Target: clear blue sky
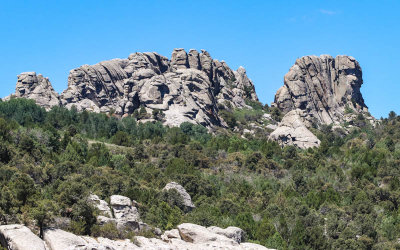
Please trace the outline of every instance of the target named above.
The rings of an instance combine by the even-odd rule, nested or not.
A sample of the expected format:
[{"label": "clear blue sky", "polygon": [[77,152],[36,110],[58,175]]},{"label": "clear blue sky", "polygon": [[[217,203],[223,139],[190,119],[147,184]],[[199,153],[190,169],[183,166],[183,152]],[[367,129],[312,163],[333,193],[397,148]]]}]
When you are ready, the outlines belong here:
[{"label": "clear blue sky", "polygon": [[252,1],[202,0],[160,1],[144,0],[136,1],[112,0],[26,1],[0,1],[0,80],[0,96],[4,97],[14,91],[17,73],[28,71],[35,71],[49,77],[55,89],[60,92],[66,88],[69,70],[84,64],[94,64],[100,61],[115,58],[126,58],[132,52],[155,51],[169,58],[173,49],[178,47],[208,50],[213,58],[224,60],[234,69],[242,65],[246,68],[250,78],[254,81],[259,98],[264,103],[271,103],[277,89],[283,85],[283,77],[297,58],[306,55],[330,54],[334,56],[344,54],[353,56],[360,62],[364,75],[364,84],[361,90],[371,113],[378,118],[387,115],[391,109],[400,114],[400,84],[397,75],[400,65],[400,1],[344,1],[340,0],[330,1],[319,0],[309,1]]}]

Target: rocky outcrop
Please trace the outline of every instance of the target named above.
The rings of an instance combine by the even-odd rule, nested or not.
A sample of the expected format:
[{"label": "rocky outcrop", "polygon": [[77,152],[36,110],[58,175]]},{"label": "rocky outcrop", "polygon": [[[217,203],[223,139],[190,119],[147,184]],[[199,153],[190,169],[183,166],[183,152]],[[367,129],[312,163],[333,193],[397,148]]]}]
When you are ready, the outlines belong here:
[{"label": "rocky outcrop", "polygon": [[45,245],[43,241],[37,236],[30,231],[30,229],[22,225],[2,225],[0,228],[0,245],[10,250],[46,250]]},{"label": "rocky outcrop", "polygon": [[139,212],[136,206],[137,204],[136,202],[131,200],[127,197],[119,195],[112,195],[110,198],[111,211],[109,204],[105,201],[100,199],[97,195],[92,194],[88,198],[88,202],[93,206],[99,210],[100,214],[97,218],[97,223],[102,226],[103,225],[109,223],[115,224],[119,231],[147,231],[151,229],[147,224],[142,222]]},{"label": "rocky outcrop", "polygon": [[87,242],[85,240],[80,237],[68,232],[58,229],[48,229],[44,231],[43,238],[47,245],[50,249],[68,249],[72,246],[85,246]]},{"label": "rocky outcrop", "polygon": [[284,116],[282,120],[279,124],[277,128],[270,134],[269,139],[277,141],[281,146],[293,145],[298,147],[304,149],[312,147],[317,147],[320,145],[320,141],[307,127],[311,127],[310,121],[307,120],[307,114],[303,111],[299,109],[291,111]]},{"label": "rocky outcrop", "polygon": [[60,101],[58,93],[54,90],[48,78],[43,77],[40,73],[38,76],[35,72],[26,72],[20,74],[17,81],[15,94],[5,98],[6,101],[12,97],[32,99],[39,105],[43,107],[48,110],[53,106],[60,106]]},{"label": "rocky outcrop", "polygon": [[141,221],[139,213],[136,207],[132,205],[132,201],[127,197],[119,195],[112,195],[110,199],[110,204],[113,210],[113,212],[118,229],[140,230],[143,226],[147,226]]},{"label": "rocky outcrop", "polygon": [[219,117],[217,104],[224,105],[228,103],[239,108],[246,106],[245,99],[258,100],[254,90],[253,84],[248,78],[244,69],[240,68],[236,71],[231,70],[224,61],[215,60],[204,50],[200,53],[195,50],[190,50],[188,54],[184,49],[175,49],[172,54],[171,60],[154,52],[148,53],[133,53],[126,59],[116,59],[89,66],[85,65],[71,71],[68,80],[68,88],[61,95],[61,101],[63,105],[69,108],[76,106],[78,110],[85,110],[97,112],[113,112],[118,115],[123,116],[131,115],[140,107],[144,107],[148,114],[143,116],[148,119],[153,119],[152,114],[153,110],[160,110],[164,116],[160,119],[167,125],[175,126],[186,121],[201,124],[208,127],[219,126],[224,126],[225,122]]},{"label": "rocky outcrop", "polygon": [[[145,111],[141,113],[139,118],[143,121],[161,120],[165,125],[177,126],[184,122],[196,123],[211,128],[219,126],[226,126],[225,121],[218,115],[219,107],[236,108],[248,107],[245,100],[258,101],[252,81],[247,77],[245,69],[241,67],[236,71],[231,70],[225,62],[213,59],[207,51],[190,50],[188,54],[184,49],[175,49],[172,53],[171,60],[154,52],[138,53],[131,54],[127,59],[115,59],[98,63],[94,65],[84,65],[78,68],[71,70],[68,79],[68,87],[60,96],[55,92],[47,78],[32,72],[19,74],[15,96],[33,99],[40,105],[48,109],[53,106],[63,105],[68,108],[76,107],[79,112],[84,110],[96,112],[112,113],[121,117],[131,115],[143,107]],[[153,115],[153,111],[160,114],[157,116]]]},{"label": "rocky outcrop", "polygon": [[[16,225],[0,226],[0,234],[2,246],[8,249],[15,250],[46,250],[121,250],[150,249],[158,249],[173,250],[180,249],[203,250],[213,249],[264,250],[269,250],[260,245],[249,243],[238,242],[236,232],[240,232],[237,229],[233,230],[229,228],[225,229],[214,227],[210,229],[194,224],[185,223],[178,226],[178,228],[164,233],[160,239],[154,238],[146,238],[138,235],[131,240],[112,240],[100,237],[96,238],[85,236],[78,236],[68,232],[58,229],[48,229],[44,231],[44,240],[42,240],[31,232],[28,228],[21,225]],[[227,231],[229,236],[224,236]],[[3,241],[4,237],[8,240]],[[214,233],[216,232],[225,232],[223,233]]]},{"label": "rocky outcrop", "polygon": [[170,182],[165,186],[163,190],[167,190],[165,191],[172,190],[176,190],[182,199],[183,203],[183,205],[189,209],[191,209],[195,208],[195,205],[193,203],[189,194],[181,185],[175,182]]},{"label": "rocky outcrop", "polygon": [[342,123],[346,109],[351,110],[357,113],[365,113],[368,111],[361,93],[360,89],[363,82],[362,75],[362,71],[359,64],[353,57],[347,56],[338,56],[334,58],[328,55],[321,55],[320,57],[314,56],[307,56],[297,59],[295,64],[291,68],[284,78],[284,86],[277,91],[273,105],[277,107],[285,113],[297,109],[304,111],[309,120],[313,120],[318,124],[329,124],[333,123],[337,124]]},{"label": "rocky outcrop", "polygon": [[111,210],[106,201],[100,199],[97,195],[91,194],[88,198],[88,200],[89,204],[90,204],[99,210],[101,215],[105,216],[106,217],[110,217],[111,219],[112,215]]}]

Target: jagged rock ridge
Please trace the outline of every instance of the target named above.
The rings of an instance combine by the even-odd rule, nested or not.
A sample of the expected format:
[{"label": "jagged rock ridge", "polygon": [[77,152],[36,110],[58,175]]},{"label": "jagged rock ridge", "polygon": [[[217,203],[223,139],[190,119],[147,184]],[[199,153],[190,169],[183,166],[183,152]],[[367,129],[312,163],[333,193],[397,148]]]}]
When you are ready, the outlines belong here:
[{"label": "jagged rock ridge", "polygon": [[[85,110],[95,112],[113,113],[120,116],[128,116],[143,107],[147,112],[140,117],[145,121],[155,119],[162,120],[165,125],[176,126],[186,121],[203,125],[211,128],[217,126],[226,126],[226,124],[218,114],[219,106],[238,108],[247,107],[245,100],[258,101],[253,84],[246,74],[245,69],[241,67],[236,71],[231,70],[225,62],[212,59],[207,51],[190,50],[188,54],[184,49],[175,49],[172,54],[171,60],[154,52],[138,53],[131,54],[127,59],[115,59],[98,63],[94,65],[84,65],[76,69],[71,70],[68,79],[68,87],[59,97],[47,79],[33,72],[19,75],[15,96],[33,99],[40,105],[48,109],[52,106],[62,105],[68,108],[76,107],[80,111]],[[152,114],[156,110],[157,115]]]},{"label": "jagged rock ridge", "polygon": [[353,57],[347,56],[338,56],[334,58],[328,55],[321,55],[320,57],[314,56],[307,56],[297,59],[295,63],[284,77],[284,85],[277,91],[273,105],[277,107],[286,113],[292,110],[299,109],[305,111],[309,119],[314,121],[318,124],[329,124],[333,123],[337,124],[342,123],[346,108],[356,112],[369,112],[365,104],[360,89],[363,83],[361,66]]}]

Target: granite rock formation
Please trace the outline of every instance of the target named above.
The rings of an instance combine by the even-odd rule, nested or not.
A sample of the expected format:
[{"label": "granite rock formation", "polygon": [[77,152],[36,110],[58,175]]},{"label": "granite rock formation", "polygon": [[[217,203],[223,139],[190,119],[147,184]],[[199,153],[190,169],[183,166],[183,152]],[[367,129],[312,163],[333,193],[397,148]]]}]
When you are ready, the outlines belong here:
[{"label": "granite rock formation", "polygon": [[132,231],[145,231],[150,230],[149,226],[141,220],[139,212],[136,206],[137,205],[136,201],[132,201],[127,197],[119,195],[112,195],[110,198],[110,204],[112,209],[112,213],[109,205],[106,201],[102,200],[96,195],[91,194],[88,198],[88,202],[92,205],[99,210],[100,214],[97,218],[97,223],[101,226],[108,223],[112,223],[115,224],[119,231],[126,231],[124,230]]},{"label": "granite rock formation", "polygon": [[182,199],[183,203],[184,206],[190,210],[196,207],[195,206],[193,203],[189,194],[181,185],[175,182],[170,182],[165,186],[163,190],[167,190],[165,191],[172,190],[176,190]]},{"label": "granite rock formation", "polygon": [[88,203],[97,208],[102,216],[110,217],[110,218],[112,217],[112,213],[110,208],[107,202],[103,200],[100,199],[97,195],[91,194],[88,198]]},{"label": "granite rock formation", "polygon": [[19,250],[63,250],[67,249],[72,250],[124,250],[147,249],[161,249],[170,250],[183,249],[200,250],[217,249],[260,250],[269,250],[261,245],[250,243],[238,242],[238,238],[243,236],[237,234],[243,232],[241,229],[233,228],[224,229],[215,227],[211,230],[207,228],[193,224],[185,223],[178,226],[178,229],[167,231],[161,236],[161,239],[155,238],[146,238],[142,236],[135,236],[132,240],[112,240],[100,237],[96,238],[85,236],[80,236],[58,229],[49,228],[44,231],[43,240],[34,234],[26,227],[22,225],[4,225],[0,226],[0,245],[6,249]]},{"label": "granite rock formation", "polygon": [[25,72],[18,75],[15,94],[4,99],[8,100],[13,96],[18,98],[22,98],[33,99],[39,105],[43,107],[48,110],[53,106],[60,106],[60,101],[58,93],[54,90],[48,78],[44,77],[40,74],[38,75],[34,72]]},{"label": "granite rock formation", "polygon": [[310,127],[310,123],[307,119],[305,112],[299,109],[291,111],[285,115],[277,128],[270,134],[269,139],[277,141],[281,146],[285,146],[292,145],[304,149],[312,147],[318,147],[320,144],[320,140],[306,127]]},{"label": "granite rock formation", "polygon": [[277,91],[273,105],[277,107],[285,113],[297,109],[303,110],[310,120],[314,120],[318,124],[338,124],[343,122],[343,118],[347,108],[357,113],[367,113],[368,109],[364,102],[360,89],[363,83],[361,66],[353,57],[347,56],[338,56],[334,58],[328,55],[321,55],[320,57],[314,56],[307,56],[297,59],[295,63],[284,77],[284,86]]},{"label": "granite rock formation", "polygon": [[319,146],[320,142],[312,132],[307,128],[332,124],[339,125],[349,120],[350,114],[364,114],[373,124],[373,119],[369,114],[360,90],[363,81],[361,68],[359,64],[353,57],[347,56],[338,56],[334,58],[328,55],[321,55],[320,57],[314,56],[307,56],[297,59],[295,63],[284,77],[284,85],[276,92],[274,103],[271,105],[280,109],[285,115],[279,125],[269,137],[271,139],[279,142],[281,146],[292,145],[302,148],[306,148]]},{"label": "granite rock formation", "polygon": [[22,225],[16,225],[4,225],[0,226],[0,245],[7,249],[16,250],[46,250],[45,245],[43,241],[36,235],[30,231],[30,229]]},{"label": "granite rock formation", "polygon": [[68,108],[76,107],[79,112],[85,110],[95,112],[112,113],[121,117],[132,115],[136,111],[144,107],[145,114],[141,114],[141,120],[145,121],[160,120],[166,125],[177,126],[184,122],[189,122],[203,125],[209,128],[227,125],[218,114],[219,107],[236,108],[248,107],[245,100],[258,101],[252,81],[247,77],[245,69],[241,67],[236,71],[231,70],[225,62],[213,59],[207,51],[191,50],[187,53],[184,49],[174,49],[170,60],[154,52],[138,53],[131,54],[127,59],[115,59],[98,63],[94,65],[84,65],[78,68],[71,70],[68,79],[68,87],[59,97],[52,87],[48,79],[33,72],[19,74],[15,96],[33,99],[40,105],[48,109],[54,106],[62,105]]}]

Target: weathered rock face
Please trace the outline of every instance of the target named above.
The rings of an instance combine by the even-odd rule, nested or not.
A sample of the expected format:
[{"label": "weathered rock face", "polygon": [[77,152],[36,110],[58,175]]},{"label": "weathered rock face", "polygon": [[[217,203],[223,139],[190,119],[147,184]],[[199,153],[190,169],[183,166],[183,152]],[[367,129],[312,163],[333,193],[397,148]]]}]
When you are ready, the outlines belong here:
[{"label": "weathered rock face", "polygon": [[141,106],[147,108],[148,118],[152,118],[152,110],[161,110],[164,116],[163,120],[164,124],[175,126],[186,121],[201,124],[208,127],[219,126],[224,126],[225,122],[218,115],[218,103],[223,105],[229,103],[234,107],[246,107],[245,99],[258,100],[252,83],[248,78],[244,69],[240,68],[236,71],[231,70],[225,62],[212,59],[207,51],[200,52],[191,49],[188,54],[182,49],[175,49],[172,54],[171,60],[156,53],[138,53],[132,54],[126,59],[116,59],[89,66],[85,65],[71,71],[68,80],[68,88],[61,95],[61,101],[63,105],[69,108],[76,106],[78,110],[85,110],[97,112],[108,112],[112,111],[121,116],[130,115]]},{"label": "weathered rock face", "polygon": [[299,109],[291,111],[285,115],[279,125],[270,135],[269,139],[277,141],[281,146],[293,145],[298,147],[304,149],[312,147],[318,147],[321,141],[306,127],[310,127],[310,123],[307,119],[307,114],[303,111]]},{"label": "weathered rock face", "polygon": [[49,247],[51,249],[67,249],[72,246],[84,246],[87,242],[80,237],[68,232],[58,229],[48,229],[46,230],[45,230],[43,235],[43,239]]},{"label": "weathered rock face", "polygon": [[176,190],[181,197],[184,205],[189,209],[193,209],[195,206],[193,203],[189,194],[181,185],[175,182],[170,182],[162,189],[167,191],[172,189]]},{"label": "weathered rock face", "polygon": [[[25,72],[18,75],[18,80],[16,86],[16,93],[12,96],[23,98],[31,99],[35,100],[37,104],[43,107],[48,110],[53,106],[60,106],[60,101],[58,93],[54,90],[48,78],[43,77],[40,73],[38,76],[35,72]],[[11,96],[5,98],[9,99]]]},{"label": "weathered rock face", "polygon": [[245,232],[241,229],[237,227],[229,227],[225,229],[220,228],[215,226],[211,226],[206,229],[214,233],[225,236],[226,237],[233,240],[238,243],[240,243],[244,241],[245,239]]},{"label": "weathered rock face", "polygon": [[360,91],[361,85],[363,84],[362,71],[359,64],[353,57],[347,56],[338,56],[334,58],[328,55],[321,55],[320,57],[314,56],[307,56],[297,59],[295,64],[291,68],[284,78],[284,86],[277,91],[273,105],[276,106],[285,113],[297,109],[303,110],[309,119],[313,119],[319,124],[324,124],[339,123],[343,122],[343,117],[346,107],[356,112],[367,112],[368,110]]},{"label": "weathered rock face", "polygon": [[[239,242],[237,237],[241,237],[242,230],[237,228],[230,228],[224,229],[213,227],[210,229],[194,224],[185,223],[178,226],[178,229],[174,229],[163,234],[160,239],[138,236],[134,237],[132,241],[128,240],[112,240],[100,237],[96,238],[85,236],[78,236],[68,232],[58,229],[48,229],[44,231],[44,241],[32,233],[28,228],[21,225],[14,225],[0,226],[0,237],[2,246],[8,249],[15,250],[37,250],[63,250],[67,249],[72,250],[123,250],[146,249],[163,249],[167,250],[186,249],[198,250],[219,249],[235,249],[268,250],[267,248],[256,244]],[[8,240],[3,241],[4,238]]]},{"label": "weathered rock face", "polygon": [[127,197],[119,195],[112,195],[110,198],[110,204],[113,210],[113,212],[118,229],[140,230],[147,225],[142,222],[137,208],[132,205],[132,201]]},{"label": "weathered rock face", "polygon": [[[62,105],[68,108],[76,107],[79,112],[85,110],[95,112],[113,113],[120,116],[127,116],[132,114],[141,107],[145,108],[147,114],[142,114],[142,121],[160,120],[166,125],[177,126],[184,122],[198,123],[209,128],[227,125],[218,114],[219,105],[237,108],[248,107],[244,100],[258,101],[253,84],[242,67],[235,71],[231,70],[224,61],[213,60],[207,51],[190,50],[188,54],[184,49],[175,49],[172,54],[171,60],[154,52],[138,53],[131,54],[127,59],[115,59],[98,63],[94,65],[84,65],[76,69],[71,70],[68,79],[68,88],[59,96],[52,87],[48,79],[34,72],[22,73],[18,78],[15,97],[34,99],[38,104],[48,109],[54,106]],[[153,111],[161,111],[161,115],[154,117]]]},{"label": "weathered rock face", "polygon": [[34,234],[26,227],[22,225],[2,225],[0,228],[0,245],[7,249],[14,250],[46,250],[45,245],[43,241],[39,237]]},{"label": "weathered rock face", "polygon": [[100,199],[97,195],[91,194],[88,198],[88,200],[89,204],[90,204],[97,208],[103,216],[110,217],[111,219],[112,215],[111,210],[106,201]]}]

